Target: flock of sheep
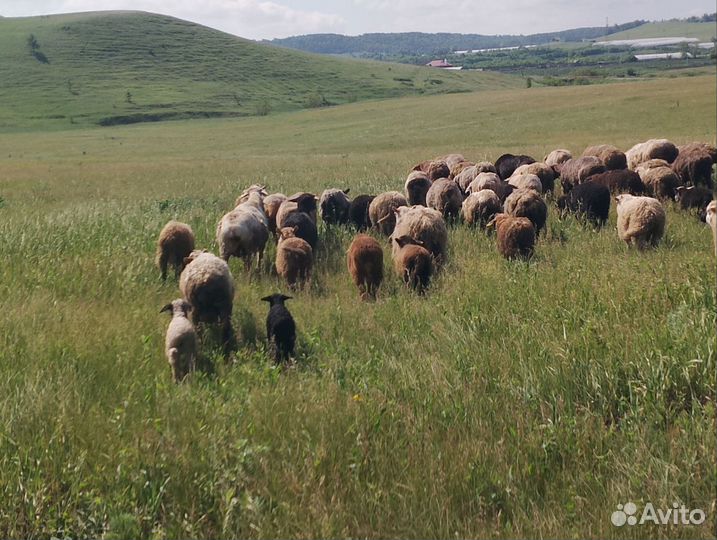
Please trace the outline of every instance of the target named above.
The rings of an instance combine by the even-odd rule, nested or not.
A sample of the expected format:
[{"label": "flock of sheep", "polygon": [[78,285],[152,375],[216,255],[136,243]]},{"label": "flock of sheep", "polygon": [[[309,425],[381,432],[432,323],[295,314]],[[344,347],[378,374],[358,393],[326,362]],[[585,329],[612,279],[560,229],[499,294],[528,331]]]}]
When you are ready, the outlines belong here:
[{"label": "flock of sheep", "polygon": [[[163,307],[173,315],[167,330],[165,348],[174,379],[178,382],[194,369],[199,347],[197,328],[200,323],[220,323],[225,354],[238,346],[231,320],[235,284],[227,263],[232,256],[243,259],[246,270],[250,270],[255,257],[260,268],[265,247],[271,236],[277,240],[275,267],[277,275],[292,289],[303,286],[310,277],[318,240],[317,209],[326,226],[352,226],[358,231],[347,252],[347,268],[363,300],[374,299],[383,279],[383,247],[377,239],[362,232],[370,230],[389,239],[395,271],[411,289],[423,294],[434,275],[446,261],[448,242],[447,222],[464,221],[467,225],[495,229],[498,251],[506,258],[530,258],[546,221],[556,179],[561,181],[563,195],[557,199],[558,212],[571,212],[599,226],[607,221],[611,200],[617,203],[617,228],[619,239],[640,249],[658,244],[665,231],[666,213],[661,200],[675,198],[683,209],[696,209],[712,228],[717,251],[717,205],[712,199],[712,166],[717,160],[717,148],[704,142],[678,146],[662,138],[639,143],[625,153],[610,145],[589,146],[578,158],[565,149],[553,150],[541,163],[526,155],[504,154],[495,162],[470,162],[457,153],[419,163],[408,175],[403,192],[391,191],[374,196],[362,195],[349,199],[349,190],[327,189],[319,197],[302,191],[290,197],[278,193],[268,194],[264,186],[252,185],[240,194],[233,209],[222,217],[215,232],[220,256],[195,249],[195,237],[189,225],[172,220],[161,230],[157,244],[157,264],[164,280],[170,265],[174,267],[182,297]],[[267,321],[267,337],[276,362],[288,360],[293,354],[296,326],[284,302],[291,297],[275,293],[262,299],[271,304]]]}]

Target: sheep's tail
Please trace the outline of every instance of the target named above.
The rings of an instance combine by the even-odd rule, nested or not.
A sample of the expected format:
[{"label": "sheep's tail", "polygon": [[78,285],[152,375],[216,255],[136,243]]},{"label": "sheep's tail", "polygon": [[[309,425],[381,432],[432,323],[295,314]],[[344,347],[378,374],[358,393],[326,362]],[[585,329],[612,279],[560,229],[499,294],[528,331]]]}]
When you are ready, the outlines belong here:
[{"label": "sheep's tail", "polygon": [[179,350],[175,347],[173,347],[168,350],[168,360],[171,366],[173,366],[173,367],[177,365],[179,361],[179,354],[180,356]]}]

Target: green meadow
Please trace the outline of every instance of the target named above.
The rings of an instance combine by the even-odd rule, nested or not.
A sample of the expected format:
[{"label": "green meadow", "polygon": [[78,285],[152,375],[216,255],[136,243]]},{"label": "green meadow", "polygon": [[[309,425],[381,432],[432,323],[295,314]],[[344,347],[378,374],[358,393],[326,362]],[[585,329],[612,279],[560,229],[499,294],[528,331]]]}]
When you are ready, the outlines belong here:
[{"label": "green meadow", "polygon": [[[579,87],[514,89],[365,101],[334,107],[247,117],[59,130],[51,120],[48,129],[0,134],[0,480],[0,538],[314,538],[318,537],[415,538],[714,538],[715,503],[715,260],[710,229],[669,201],[666,237],[657,249],[639,253],[617,239],[614,208],[607,226],[599,231],[559,214],[551,200],[547,228],[530,263],[505,261],[498,255],[493,237],[459,224],[451,228],[448,263],[424,298],[408,292],[394,274],[385,240],[386,278],[376,303],[361,303],[345,268],[345,252],[354,232],[323,227],[311,285],[287,303],[299,326],[295,368],[274,367],[266,352],[262,295],[286,289],[270,271],[276,248],[269,246],[262,271],[248,275],[236,259],[230,264],[236,284],[233,321],[239,333],[239,351],[225,362],[210,334],[202,350],[215,372],[195,374],[180,385],[173,384],[163,350],[167,316],[159,308],[179,295],[176,280],[161,281],[154,265],[155,236],[169,218],[191,223],[200,246],[215,251],[214,228],[242,188],[257,181],[283,193],[349,186],[353,195],[401,188],[411,166],[424,159],[455,151],[473,160],[492,159],[510,151],[540,158],[561,146],[579,154],[589,144],[610,143],[625,149],[649,137],[715,142],[715,75]],[[675,501],[704,511],[708,519],[700,526],[612,526],[609,516],[627,501],[669,510]]]}]

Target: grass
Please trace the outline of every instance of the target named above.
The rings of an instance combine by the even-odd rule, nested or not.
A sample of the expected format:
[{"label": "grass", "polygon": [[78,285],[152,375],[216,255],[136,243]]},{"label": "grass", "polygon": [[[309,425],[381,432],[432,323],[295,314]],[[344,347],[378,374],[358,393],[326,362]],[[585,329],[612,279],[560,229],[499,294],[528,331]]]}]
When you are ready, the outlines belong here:
[{"label": "grass", "polygon": [[671,37],[682,37],[697,38],[704,42],[709,41],[717,35],[717,30],[714,22],[703,22],[697,23],[681,21],[665,21],[661,22],[650,22],[634,28],[620,32],[608,35],[603,39],[608,41],[615,40],[650,38]]},{"label": "grass", "polygon": [[498,74],[457,73],[396,64],[341,59],[304,53],[256,43],[195,24],[165,16],[136,12],[99,12],[68,15],[0,19],[0,63],[4,81],[0,88],[0,130],[65,129],[101,123],[105,125],[173,119],[257,115],[304,108],[314,103],[340,104],[355,101],[413,95],[472,91],[477,89],[517,87],[521,80]]},{"label": "grass", "polygon": [[[236,261],[231,264],[237,286],[234,320],[242,335],[234,365],[225,365],[214,347],[204,348],[218,371],[174,386],[162,352],[167,319],[158,309],[178,294],[176,282],[161,283],[153,263],[154,238],[170,217],[190,222],[201,245],[214,249],[214,227],[242,187],[257,180],[283,192],[351,185],[352,194],[399,188],[412,163],[451,150],[478,160],[517,150],[540,158],[555,147],[580,151],[590,143],[610,142],[624,148],[649,137],[714,141],[715,91],[712,76],[680,80],[648,81],[591,87],[541,88],[390,100],[257,118],[204,120],[53,132],[0,134],[0,231],[4,253],[0,282],[0,536],[13,538],[84,537],[126,538],[231,537],[439,537],[712,538],[715,530],[715,266],[709,229],[669,203],[667,237],[657,250],[640,253],[628,249],[616,238],[614,209],[608,226],[598,232],[550,211],[547,231],[531,264],[502,261],[492,238],[459,225],[451,230],[449,263],[424,299],[407,293],[393,274],[386,249],[386,281],[376,304],[361,304],[345,270],[344,251],[353,234],[345,230],[323,231],[312,287],[288,303],[298,323],[297,368],[284,371],[271,367],[264,345],[265,304],[258,298],[283,287],[267,271],[275,249],[270,247],[264,272],[249,278]],[[627,500],[668,509],[674,500],[708,512],[703,527],[611,527],[610,513]]]}]

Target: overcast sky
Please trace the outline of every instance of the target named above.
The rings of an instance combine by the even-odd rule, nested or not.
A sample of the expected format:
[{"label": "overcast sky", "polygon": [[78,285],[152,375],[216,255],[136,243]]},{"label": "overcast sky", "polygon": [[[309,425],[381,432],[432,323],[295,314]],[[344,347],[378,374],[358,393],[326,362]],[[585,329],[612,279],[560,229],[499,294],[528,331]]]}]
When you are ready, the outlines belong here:
[{"label": "overcast sky", "polygon": [[171,15],[203,24],[241,36],[254,39],[281,37],[300,34],[333,32],[354,35],[369,32],[403,32],[408,31],[495,34],[530,34],[587,26],[603,26],[607,17],[610,25],[638,19],[658,20],[676,17],[681,18],[715,11],[715,0],[689,0],[685,2],[669,0],[380,0],[100,0],[0,0],[0,16],[22,16],[96,10],[141,10]]}]

